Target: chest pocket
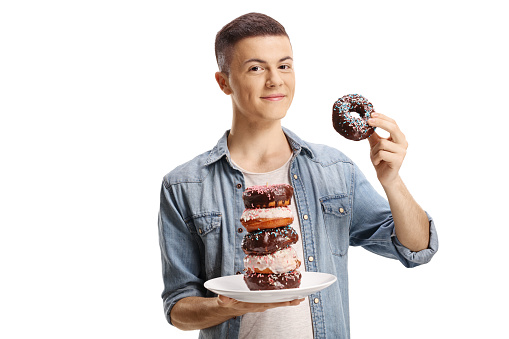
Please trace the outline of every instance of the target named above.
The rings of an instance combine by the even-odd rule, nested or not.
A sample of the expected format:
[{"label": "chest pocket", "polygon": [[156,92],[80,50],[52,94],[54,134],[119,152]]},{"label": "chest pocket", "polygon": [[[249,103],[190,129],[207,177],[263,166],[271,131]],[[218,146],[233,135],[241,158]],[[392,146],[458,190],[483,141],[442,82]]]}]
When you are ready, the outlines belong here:
[{"label": "chest pocket", "polygon": [[202,259],[203,268],[205,272],[207,279],[218,276],[220,275],[221,267],[222,246],[221,235],[221,213],[217,212],[205,212],[196,214],[186,219],[185,221],[191,233],[195,234],[195,235],[199,241],[200,252]]},{"label": "chest pocket", "polygon": [[347,253],[349,244],[349,230],[351,215],[350,210],[349,197],[345,194],[338,195],[334,195],[321,198],[320,200],[322,207],[324,221],[331,251],[333,254],[342,256]]}]

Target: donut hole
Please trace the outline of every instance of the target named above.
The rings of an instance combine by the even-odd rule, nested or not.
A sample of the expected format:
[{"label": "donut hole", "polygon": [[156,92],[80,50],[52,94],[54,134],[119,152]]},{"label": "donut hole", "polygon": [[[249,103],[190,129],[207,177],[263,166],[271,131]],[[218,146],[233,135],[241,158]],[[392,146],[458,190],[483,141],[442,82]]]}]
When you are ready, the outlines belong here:
[{"label": "donut hole", "polygon": [[360,113],[353,111],[351,113],[350,111],[350,116],[355,119],[362,119],[362,115]]},{"label": "donut hole", "polygon": [[361,119],[365,116],[366,112],[366,111],[363,105],[353,104],[350,110],[350,113],[352,117]]}]

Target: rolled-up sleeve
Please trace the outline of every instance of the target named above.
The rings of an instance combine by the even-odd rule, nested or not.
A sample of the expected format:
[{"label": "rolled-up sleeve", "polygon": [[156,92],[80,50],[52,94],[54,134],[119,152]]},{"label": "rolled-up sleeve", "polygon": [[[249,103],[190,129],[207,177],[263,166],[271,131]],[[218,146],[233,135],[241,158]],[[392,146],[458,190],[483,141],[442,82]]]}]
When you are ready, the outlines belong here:
[{"label": "rolled-up sleeve", "polygon": [[438,238],[434,222],[431,216],[426,212],[429,222],[430,231],[429,236],[430,236],[428,248],[417,252],[412,251],[400,243],[394,231],[392,237],[392,241],[398,252],[401,255],[400,262],[401,260],[406,267],[411,267],[419,265],[428,263],[437,251],[438,249]]},{"label": "rolled-up sleeve", "polygon": [[204,280],[201,276],[200,257],[200,253],[199,244],[195,236],[189,229],[184,221],[184,218],[179,211],[173,190],[165,181],[163,181],[160,198],[160,208],[158,218],[159,242],[161,251],[162,269],[164,284],[164,289],[162,295],[164,310],[167,321],[171,324],[170,312],[177,301],[183,298],[193,296],[205,296],[205,290],[203,286]]},{"label": "rolled-up sleeve", "polygon": [[428,217],[430,230],[430,239],[428,248],[417,252],[413,252],[400,243],[395,234],[394,223],[388,201],[377,192],[367,180],[361,171],[355,166],[354,192],[352,202],[353,211],[350,228],[350,245],[355,246],[361,246],[367,250],[382,256],[398,260],[406,267],[415,267],[429,262],[438,249],[438,238],[433,219],[426,213]]}]

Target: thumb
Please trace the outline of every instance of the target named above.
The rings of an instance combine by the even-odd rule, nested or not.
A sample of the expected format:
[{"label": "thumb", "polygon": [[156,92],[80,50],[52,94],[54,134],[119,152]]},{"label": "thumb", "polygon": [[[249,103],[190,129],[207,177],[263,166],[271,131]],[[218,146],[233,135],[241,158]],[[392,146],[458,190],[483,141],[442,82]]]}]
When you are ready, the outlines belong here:
[{"label": "thumb", "polygon": [[381,139],[379,135],[374,131],[368,138],[369,144],[370,144],[370,148],[373,148],[379,141]]},{"label": "thumb", "polygon": [[218,303],[222,306],[227,306],[233,302],[235,300],[233,299],[222,295],[218,295]]}]

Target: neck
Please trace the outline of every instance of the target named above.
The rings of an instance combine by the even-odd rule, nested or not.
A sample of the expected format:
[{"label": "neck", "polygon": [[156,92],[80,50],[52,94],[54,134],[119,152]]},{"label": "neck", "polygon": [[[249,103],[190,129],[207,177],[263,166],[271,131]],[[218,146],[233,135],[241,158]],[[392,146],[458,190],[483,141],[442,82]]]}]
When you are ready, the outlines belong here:
[{"label": "neck", "polygon": [[248,171],[258,173],[270,172],[284,165],[290,156],[292,151],[282,129],[280,120],[265,123],[251,124],[238,124],[234,119],[230,133],[228,137],[228,147],[231,157],[239,166]]}]

